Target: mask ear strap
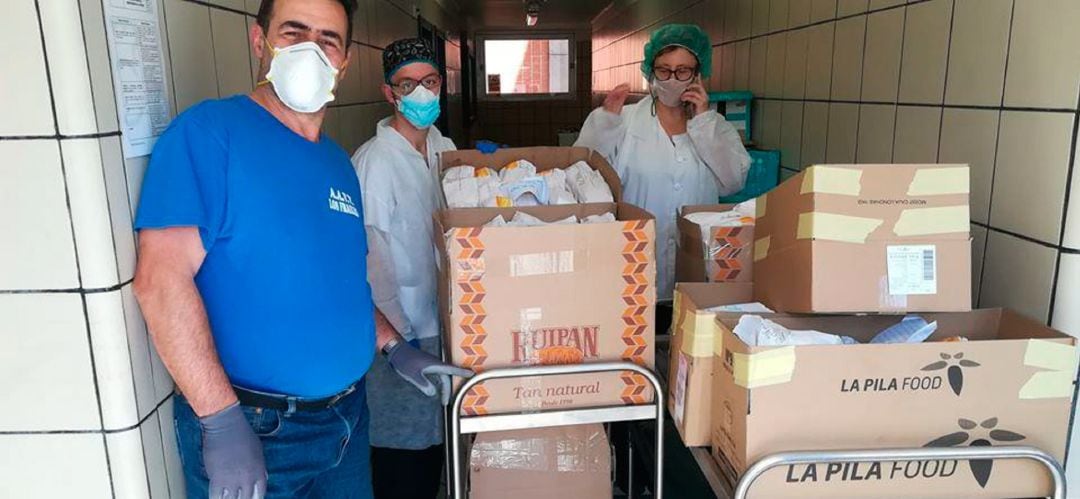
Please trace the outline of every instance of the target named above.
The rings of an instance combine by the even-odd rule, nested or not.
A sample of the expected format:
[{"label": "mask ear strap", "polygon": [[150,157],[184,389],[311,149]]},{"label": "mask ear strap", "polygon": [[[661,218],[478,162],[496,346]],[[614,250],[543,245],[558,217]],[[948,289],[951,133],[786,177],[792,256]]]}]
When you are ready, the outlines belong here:
[{"label": "mask ear strap", "polygon": [[[264,35],[263,39],[264,43],[271,52],[272,58],[277,55],[278,49],[272,46]],[[256,83],[256,87],[271,83],[268,77],[261,80]]]}]

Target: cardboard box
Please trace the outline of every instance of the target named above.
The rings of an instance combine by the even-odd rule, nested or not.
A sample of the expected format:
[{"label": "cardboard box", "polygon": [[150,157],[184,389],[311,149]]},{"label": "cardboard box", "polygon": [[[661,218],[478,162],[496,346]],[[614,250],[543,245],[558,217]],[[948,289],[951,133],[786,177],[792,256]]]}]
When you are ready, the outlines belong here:
[{"label": "cardboard box", "polygon": [[610,448],[603,426],[599,424],[582,425],[477,434],[470,452],[470,478],[469,497],[473,499],[550,499],[555,498],[608,499],[612,497]]},{"label": "cardboard box", "polygon": [[752,281],[754,226],[730,227],[713,227],[709,229],[710,235],[707,240],[703,240],[701,226],[685,218],[685,215],[701,212],[720,212],[731,211],[735,205],[731,204],[716,204],[712,205],[691,205],[680,208],[676,224],[680,235],[676,261],[676,282],[748,282]]},{"label": "cardboard box", "polygon": [[821,165],[808,168],[758,199],[754,256],[754,280],[757,299],[776,311],[807,313],[889,312],[910,311],[968,311],[971,306],[969,186],[969,168],[965,165]]},{"label": "cardboard box", "polygon": [[[915,344],[749,347],[730,332],[737,322],[736,316],[716,316],[722,336],[714,357],[713,455],[739,474],[765,455],[785,451],[939,446],[1034,445],[1062,460],[1067,440],[1076,371],[1076,339],[1002,308],[958,313],[922,314],[927,321],[938,321],[938,330],[927,342]],[[1021,461],[967,462],[913,462],[782,467],[768,472],[753,485],[751,497],[909,497],[916,490],[919,497],[1042,497],[1050,494],[1050,478],[1036,463]],[[865,342],[880,330],[896,322],[900,316],[773,316],[767,317],[791,329],[810,329],[848,335]],[[969,338],[968,342],[942,342],[936,340],[959,335]]]},{"label": "cardboard box", "polygon": [[[628,360],[650,368],[654,366],[655,234],[653,217],[642,209],[623,203],[592,204],[519,208],[476,208],[445,210],[436,215],[437,234],[450,234],[438,241],[442,262],[441,269],[440,302],[448,356],[455,364],[477,370],[524,365]],[[596,374],[482,382],[466,399],[463,411],[468,414],[645,403],[653,396],[646,380],[635,373]],[[548,221],[614,212],[618,221],[610,223],[559,225],[532,227],[482,227],[498,214],[510,219],[519,210]]]},{"label": "cardboard box", "polygon": [[675,288],[674,309],[675,315],[670,343],[667,405],[676,427],[685,445],[692,447],[709,446],[711,441],[711,410],[713,353],[716,327],[714,314],[703,310],[711,307],[752,302],[752,283],[678,283]]},{"label": "cardboard box", "polygon": [[618,175],[602,155],[584,147],[546,147],[504,148],[488,154],[475,150],[459,150],[440,153],[440,171],[458,166],[467,165],[477,167],[487,167],[499,171],[506,165],[514,161],[524,159],[534,164],[539,172],[557,168],[566,168],[579,161],[584,161],[593,169],[599,171],[611,190],[615,202],[621,201],[621,182]]}]

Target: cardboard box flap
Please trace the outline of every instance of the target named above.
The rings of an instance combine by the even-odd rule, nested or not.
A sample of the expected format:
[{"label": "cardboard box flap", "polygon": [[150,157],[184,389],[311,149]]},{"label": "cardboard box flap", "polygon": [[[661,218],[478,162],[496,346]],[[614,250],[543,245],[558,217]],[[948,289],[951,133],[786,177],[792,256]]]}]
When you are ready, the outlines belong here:
[{"label": "cardboard box flap", "polygon": [[[618,221],[641,220],[655,220],[650,213],[638,207],[625,203],[593,203],[588,204],[495,208],[460,208],[439,211],[435,216],[441,234],[452,228],[482,227],[500,214],[507,222],[519,211],[532,215],[546,222],[553,222],[564,219],[572,215],[581,220],[589,216],[613,213]],[[485,227],[485,230],[501,228],[499,227]],[[505,227],[511,229],[521,229],[526,227]]]},{"label": "cardboard box flap", "polygon": [[613,199],[617,202],[622,200],[621,182],[616,172],[601,154],[584,147],[527,147],[523,148],[504,148],[488,154],[475,150],[459,150],[440,153],[440,171],[457,166],[467,165],[477,167],[486,167],[497,170],[514,161],[524,159],[534,164],[539,172],[557,168],[566,168],[579,161],[584,161],[595,170],[599,171],[611,190]]},{"label": "cardboard box flap", "polygon": [[716,328],[714,322],[715,313],[704,312],[703,309],[719,306],[752,302],[753,288],[752,283],[676,283],[675,300],[672,334],[682,336],[678,343],[682,352],[694,357],[712,356],[716,338]]},{"label": "cardboard box flap", "polygon": [[895,165],[814,165],[788,180],[762,198],[756,229],[758,239],[770,237],[770,251],[782,249],[801,240],[825,240],[859,244],[874,241],[915,240],[932,237],[937,240],[969,239],[969,169],[967,165],[953,164],[899,164]]},{"label": "cardboard box flap", "polygon": [[[997,308],[975,310],[968,312],[930,313],[909,314],[920,316],[929,322],[938,321],[938,328],[926,342],[940,341],[952,337],[963,337],[971,341],[1036,339],[1047,340],[1059,340],[1063,343],[1074,344],[1076,340],[1068,335],[1026,318],[1006,309]],[[882,330],[899,322],[904,315],[868,315],[862,316],[840,315],[809,315],[761,314],[766,318],[791,329],[804,330],[813,330],[852,337],[865,345]],[[733,330],[742,314],[722,313],[716,315],[716,320],[724,329]],[[748,347],[753,351],[763,351],[777,347]],[[822,347],[847,347],[859,345],[822,345]]]}]

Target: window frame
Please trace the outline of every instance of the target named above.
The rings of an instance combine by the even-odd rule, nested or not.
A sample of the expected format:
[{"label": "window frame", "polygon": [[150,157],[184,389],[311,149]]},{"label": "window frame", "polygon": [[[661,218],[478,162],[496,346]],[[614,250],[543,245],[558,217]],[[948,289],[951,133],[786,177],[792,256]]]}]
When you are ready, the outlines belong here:
[{"label": "window frame", "polygon": [[[496,31],[477,33],[475,37],[477,66],[476,77],[477,101],[482,102],[541,101],[575,100],[577,96],[577,59],[575,33],[567,31]],[[507,94],[488,94],[487,89],[487,73],[485,61],[485,43],[489,40],[537,40],[544,40],[563,39],[568,40],[568,91],[559,93]]]}]

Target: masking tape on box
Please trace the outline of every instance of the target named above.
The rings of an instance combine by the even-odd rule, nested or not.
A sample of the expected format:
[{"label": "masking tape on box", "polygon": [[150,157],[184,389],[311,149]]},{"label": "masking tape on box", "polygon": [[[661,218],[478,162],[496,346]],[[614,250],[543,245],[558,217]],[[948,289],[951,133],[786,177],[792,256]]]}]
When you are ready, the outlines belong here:
[{"label": "masking tape on box", "polygon": [[771,236],[766,236],[766,237],[756,240],[754,246],[753,262],[757,262],[764,259],[768,254],[771,242]]},{"label": "masking tape on box", "polygon": [[[673,311],[674,315],[671,327],[669,333],[673,336],[677,335],[681,328],[686,314],[682,307],[682,297],[683,293],[677,288],[674,293],[673,304]],[[657,331],[658,334],[662,334],[666,332]]]},{"label": "masking tape on box", "polygon": [[797,231],[797,239],[813,239],[857,243],[864,243],[871,233],[885,222],[881,219],[868,218],[821,212],[800,213]]},{"label": "masking tape on box", "polygon": [[954,194],[969,194],[970,188],[969,167],[951,167],[949,168],[930,168],[917,170],[907,192],[907,196],[945,195]]},{"label": "masking tape on box", "polygon": [[893,229],[894,233],[899,236],[911,236],[966,232],[970,231],[970,211],[967,205],[941,207],[910,209],[902,211]]},{"label": "masking tape on box", "polygon": [[716,324],[714,313],[695,312],[688,316],[682,331],[684,335],[681,348],[684,353],[692,357],[708,357],[713,355],[715,342],[723,337]]},{"label": "masking tape on box", "polygon": [[734,353],[733,363],[735,383],[740,386],[750,389],[790,382],[793,376],[796,359],[795,346],[786,346],[752,354]]},{"label": "masking tape on box", "polygon": [[767,212],[767,203],[768,195],[764,194],[756,198],[755,205],[755,218],[759,219],[765,216]]},{"label": "masking tape on box", "polygon": [[861,182],[862,169],[841,168],[826,166],[813,166],[805,170],[801,191],[802,194],[812,193],[833,194],[857,196],[861,193]]},{"label": "masking tape on box", "polygon": [[1067,398],[1072,396],[1073,386],[1077,365],[1077,355],[1076,348],[1072,345],[1036,339],[1030,339],[1027,345],[1024,357],[1024,365],[1048,370],[1033,374],[1021,388],[1019,392],[1019,399],[1025,399]]},{"label": "masking tape on box", "polygon": [[538,253],[510,255],[509,260],[510,273],[511,277],[521,277],[574,272],[574,253],[571,249],[562,251],[557,251]]}]

